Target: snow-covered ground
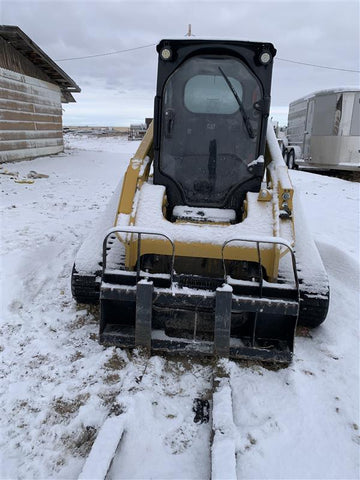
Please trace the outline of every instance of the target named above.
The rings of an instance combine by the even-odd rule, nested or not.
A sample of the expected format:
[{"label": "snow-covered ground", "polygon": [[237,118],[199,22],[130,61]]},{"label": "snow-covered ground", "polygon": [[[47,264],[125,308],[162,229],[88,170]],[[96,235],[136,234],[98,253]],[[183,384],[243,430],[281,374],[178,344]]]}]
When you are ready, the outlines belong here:
[{"label": "snow-covered ground", "polygon": [[[153,357],[148,361],[136,352],[131,356],[123,350],[101,347],[97,341],[97,310],[76,307],[70,293],[70,274],[76,251],[89,232],[126,168],[128,160],[139,144],[116,138],[89,138],[68,136],[65,154],[2,166],[0,173],[6,170],[14,175],[1,175],[1,255],[0,422],[1,479],[74,479],[78,477],[98,431],[109,415],[127,411],[127,429],[109,475],[113,479],[128,478],[181,479],[209,478],[210,469],[210,424],[194,424],[193,398],[207,396],[211,387],[211,366]],[[291,171],[293,183],[300,192],[309,222],[330,278],[331,302],[327,321],[310,335],[296,337],[295,359],[289,368],[276,371],[224,362],[230,374],[233,405],[233,422],[231,435],[235,444],[238,479],[359,479],[359,184],[320,175]],[[45,175],[49,178],[36,178],[32,184],[14,182],[26,178],[31,170]]]}]

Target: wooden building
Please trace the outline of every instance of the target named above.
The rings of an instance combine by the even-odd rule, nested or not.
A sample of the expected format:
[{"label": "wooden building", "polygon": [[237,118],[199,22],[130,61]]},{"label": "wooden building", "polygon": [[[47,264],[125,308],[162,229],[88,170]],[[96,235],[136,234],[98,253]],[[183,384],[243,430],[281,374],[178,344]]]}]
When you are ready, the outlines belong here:
[{"label": "wooden building", "polygon": [[0,26],[0,162],[28,159],[43,155],[55,154],[63,151],[62,114],[62,103],[75,102],[72,92],[80,92],[79,86],[17,26]]}]

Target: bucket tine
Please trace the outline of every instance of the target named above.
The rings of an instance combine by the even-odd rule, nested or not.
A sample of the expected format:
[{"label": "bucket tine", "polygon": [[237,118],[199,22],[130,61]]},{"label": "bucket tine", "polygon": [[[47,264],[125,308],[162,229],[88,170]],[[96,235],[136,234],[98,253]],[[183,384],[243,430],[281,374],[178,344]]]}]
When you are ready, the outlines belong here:
[{"label": "bucket tine", "polygon": [[137,283],[136,296],[136,313],[135,336],[135,345],[138,346],[144,347],[151,351],[152,312],[153,290],[153,283],[146,280],[142,280]]},{"label": "bucket tine", "polygon": [[219,356],[228,358],[230,351],[230,339],[231,317],[232,293],[232,288],[228,286],[226,287],[219,287],[216,291],[215,319],[214,340],[214,354]]}]

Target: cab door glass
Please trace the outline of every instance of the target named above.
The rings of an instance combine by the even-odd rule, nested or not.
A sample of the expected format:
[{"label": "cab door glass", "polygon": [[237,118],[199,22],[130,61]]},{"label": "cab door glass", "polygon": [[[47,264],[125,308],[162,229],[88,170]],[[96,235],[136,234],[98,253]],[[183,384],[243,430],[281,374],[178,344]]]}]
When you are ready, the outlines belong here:
[{"label": "cab door glass", "polygon": [[260,83],[257,78],[243,62],[236,58],[211,56],[194,56],[185,62],[170,76],[165,85],[163,96],[160,159],[159,165],[162,173],[172,178],[180,187],[188,205],[199,205],[209,203],[210,198],[212,204],[221,206],[232,188],[248,180],[253,175],[247,166],[258,157],[258,146],[262,115],[253,105],[262,99]]}]

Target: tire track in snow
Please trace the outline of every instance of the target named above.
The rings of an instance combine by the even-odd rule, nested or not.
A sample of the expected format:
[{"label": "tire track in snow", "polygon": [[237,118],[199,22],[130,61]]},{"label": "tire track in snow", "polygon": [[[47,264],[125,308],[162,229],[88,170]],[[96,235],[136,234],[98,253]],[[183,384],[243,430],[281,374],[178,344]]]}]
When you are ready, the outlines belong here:
[{"label": "tire track in snow", "polygon": [[[111,410],[117,412],[117,416],[113,420],[114,424],[123,422],[119,431],[122,437],[106,479],[151,478],[173,478],[173,471],[182,472],[183,478],[210,478],[210,465],[209,450],[211,430],[210,424],[194,424],[193,399],[211,390],[211,368],[185,361],[177,362],[159,357],[143,358],[146,365],[140,376],[132,370],[131,366],[125,375],[115,402]],[[90,454],[89,460],[90,464],[102,460],[96,458],[96,454]],[[91,466],[85,464],[85,471],[91,471]],[[109,458],[105,458],[105,464],[110,465]],[[100,432],[101,442],[106,441]],[[95,441],[95,447],[100,451]],[[102,471],[108,470],[105,466]]]}]

